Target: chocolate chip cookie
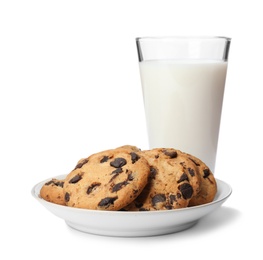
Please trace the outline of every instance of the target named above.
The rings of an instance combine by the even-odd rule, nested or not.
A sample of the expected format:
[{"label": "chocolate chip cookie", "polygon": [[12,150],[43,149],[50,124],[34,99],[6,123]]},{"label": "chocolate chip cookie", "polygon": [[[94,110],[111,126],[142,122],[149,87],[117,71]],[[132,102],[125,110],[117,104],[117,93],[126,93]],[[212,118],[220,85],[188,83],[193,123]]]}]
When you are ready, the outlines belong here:
[{"label": "chocolate chip cookie", "polygon": [[63,190],[64,180],[59,180],[54,178],[49,181],[45,183],[42,187],[40,191],[40,195],[44,200],[61,205],[65,205],[64,196]]},{"label": "chocolate chip cookie", "polygon": [[141,192],[147,184],[150,173],[150,167],[146,159],[135,152],[125,149],[116,149],[108,150],[93,154],[87,158],[80,160],[74,170],[66,176],[64,187],[64,197],[66,205],[79,208],[105,210],[119,210],[131,203]]},{"label": "chocolate chip cookie", "polygon": [[190,200],[199,193],[200,187],[200,177],[197,173],[196,165],[188,158],[183,156],[174,149],[170,148],[158,148],[150,150],[143,151],[139,154],[147,160],[150,166],[150,175],[149,182],[141,193],[131,204],[124,208],[124,210],[133,211],[165,210],[170,209],[184,208],[188,206]]},{"label": "chocolate chip cookie", "polygon": [[196,157],[192,155],[186,153],[182,153],[182,157],[184,155],[188,157],[189,159],[193,161],[198,169],[198,173],[199,173],[201,177],[201,181],[200,192],[191,199],[189,203],[189,206],[196,206],[208,203],[213,201],[217,192],[217,185],[216,180],[213,174],[209,168],[203,161]]}]

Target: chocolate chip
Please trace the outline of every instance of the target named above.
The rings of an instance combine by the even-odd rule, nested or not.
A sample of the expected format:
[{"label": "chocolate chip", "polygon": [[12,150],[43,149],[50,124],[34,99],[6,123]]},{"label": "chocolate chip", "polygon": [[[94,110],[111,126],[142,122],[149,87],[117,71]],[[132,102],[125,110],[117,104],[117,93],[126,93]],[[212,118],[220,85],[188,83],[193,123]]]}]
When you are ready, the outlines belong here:
[{"label": "chocolate chip", "polygon": [[78,174],[79,175],[74,176],[73,178],[69,180],[69,183],[75,184],[76,183],[82,179],[82,176]]},{"label": "chocolate chip", "polygon": [[200,166],[200,164],[194,160],[194,159],[189,157],[189,158],[196,166]]},{"label": "chocolate chip", "polygon": [[152,204],[154,207],[157,203],[166,201],[166,198],[164,194],[156,194],[152,199]]},{"label": "chocolate chip", "polygon": [[81,168],[84,164],[88,163],[88,159],[84,159],[84,160],[78,163],[74,169],[74,170],[78,168]]},{"label": "chocolate chip", "polygon": [[157,172],[157,171],[154,167],[150,166],[150,179],[155,179]]},{"label": "chocolate chip", "polygon": [[112,191],[112,192],[116,192],[120,190],[129,183],[128,181],[124,181],[119,183],[118,183],[113,186]]},{"label": "chocolate chip", "polygon": [[44,184],[48,186],[49,185],[54,184],[55,186],[62,187],[62,189],[64,185],[64,181],[56,181],[52,180]]},{"label": "chocolate chip", "polygon": [[133,194],[136,194],[140,191],[138,189],[133,189]]},{"label": "chocolate chip", "polygon": [[51,180],[46,183],[44,184],[48,186],[54,183],[54,182],[55,181]]},{"label": "chocolate chip", "polygon": [[56,182],[55,185],[61,187],[62,189],[64,185],[64,181],[58,181],[60,182]]},{"label": "chocolate chip", "polygon": [[189,174],[193,177],[195,176],[195,173],[194,169],[193,169],[189,167],[188,170]]},{"label": "chocolate chip", "polygon": [[119,174],[123,172],[123,169],[122,168],[118,168],[112,172],[111,175],[113,175],[109,182],[112,182]]},{"label": "chocolate chip", "polygon": [[101,185],[101,183],[97,182],[92,183],[90,186],[89,186],[87,190],[87,194],[89,194],[94,191],[97,187]]},{"label": "chocolate chip", "polygon": [[123,169],[122,168],[118,168],[111,173],[112,174],[119,174],[123,172]]},{"label": "chocolate chip", "polygon": [[127,179],[127,180],[132,181],[134,178],[133,174],[131,173],[129,173]]},{"label": "chocolate chip", "polygon": [[100,161],[100,163],[103,163],[108,161],[109,157],[108,156],[104,156]]},{"label": "chocolate chip", "polygon": [[137,154],[133,152],[130,153],[131,157],[132,163],[133,164],[140,159],[140,156]]},{"label": "chocolate chip", "polygon": [[189,181],[187,174],[183,173],[180,178],[177,182],[178,183],[185,181]]},{"label": "chocolate chip", "polygon": [[114,204],[114,201],[119,197],[107,197],[103,199],[99,202],[98,206],[100,207],[104,207],[107,208],[112,204]]},{"label": "chocolate chip", "polygon": [[112,167],[119,168],[127,164],[127,161],[123,158],[116,158],[114,161],[110,162],[110,164]]},{"label": "chocolate chip", "polygon": [[184,183],[182,184],[178,187],[180,191],[181,192],[184,199],[189,199],[191,198],[193,194],[193,190],[192,186],[188,183]]},{"label": "chocolate chip", "polygon": [[177,157],[177,152],[175,151],[167,150],[162,151],[164,152],[164,154],[168,156],[172,159]]},{"label": "chocolate chip", "polygon": [[65,202],[68,202],[70,199],[70,194],[67,192],[66,191],[64,198]]},{"label": "chocolate chip", "polygon": [[170,195],[169,196],[170,204],[173,205],[173,203],[177,201],[176,196],[177,195],[172,194]]},{"label": "chocolate chip", "polygon": [[210,170],[208,169],[204,169],[203,171],[204,175],[203,178],[207,178],[210,174]]}]

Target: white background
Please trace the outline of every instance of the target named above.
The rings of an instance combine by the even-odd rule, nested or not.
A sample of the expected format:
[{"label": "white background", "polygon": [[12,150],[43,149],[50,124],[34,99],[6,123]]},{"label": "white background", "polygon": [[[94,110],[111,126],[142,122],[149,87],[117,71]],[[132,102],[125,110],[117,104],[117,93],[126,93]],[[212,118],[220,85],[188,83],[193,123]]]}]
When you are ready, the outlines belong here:
[{"label": "white background", "polygon": [[[261,250],[262,216],[260,209],[262,202],[262,118],[263,104],[262,99],[263,21],[261,1],[201,0],[172,0],[142,0],[52,1],[10,1],[0,1],[0,135],[1,211],[0,215],[1,259],[35,259],[87,259],[93,257],[101,259],[138,259],[154,257],[164,259],[237,259],[241,257],[258,259],[263,255]],[[165,35],[214,35],[232,37],[216,170],[215,175],[232,186],[233,194],[221,208],[203,219],[194,227],[186,231],[170,235],[146,238],[117,238],[96,236],[75,231],[66,226],[64,221],[54,216],[38,203],[30,194],[32,186],[47,178],[69,172],[79,159],[97,151],[125,144],[133,144],[143,149],[148,147],[135,42],[136,36],[159,36]]]}]

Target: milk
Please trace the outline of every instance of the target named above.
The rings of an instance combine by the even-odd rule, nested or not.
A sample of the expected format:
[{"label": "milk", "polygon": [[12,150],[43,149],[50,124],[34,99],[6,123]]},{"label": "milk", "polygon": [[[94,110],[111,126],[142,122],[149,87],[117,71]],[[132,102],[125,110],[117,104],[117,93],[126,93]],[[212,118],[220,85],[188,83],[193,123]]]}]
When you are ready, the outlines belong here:
[{"label": "milk", "polygon": [[194,155],[202,160],[214,171],[219,131],[220,122],[226,75],[227,67],[227,62],[219,61],[164,61],[143,61],[139,63],[142,85],[146,117],[150,148],[159,147],[172,147]]}]

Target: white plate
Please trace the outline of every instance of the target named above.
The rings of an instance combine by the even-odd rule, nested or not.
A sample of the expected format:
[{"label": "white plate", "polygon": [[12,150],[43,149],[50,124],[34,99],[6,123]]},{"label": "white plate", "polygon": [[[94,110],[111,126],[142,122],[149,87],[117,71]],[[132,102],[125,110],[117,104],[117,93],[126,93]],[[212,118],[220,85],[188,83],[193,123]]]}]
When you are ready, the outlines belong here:
[{"label": "white plate", "polygon": [[[171,210],[131,212],[119,211],[113,211],[91,210],[63,206],[48,202],[40,198],[39,193],[43,184],[52,178],[50,178],[35,185],[32,190],[32,195],[44,206],[55,215],[65,220],[69,226],[80,231],[100,235],[129,237],[162,235],[181,231],[189,228],[198,222],[199,219],[210,213],[222,205],[231,194],[232,190],[228,184],[222,181],[217,179],[218,191],[213,202],[198,206],[180,209]],[[64,179],[65,175],[53,177],[59,179]]]}]

